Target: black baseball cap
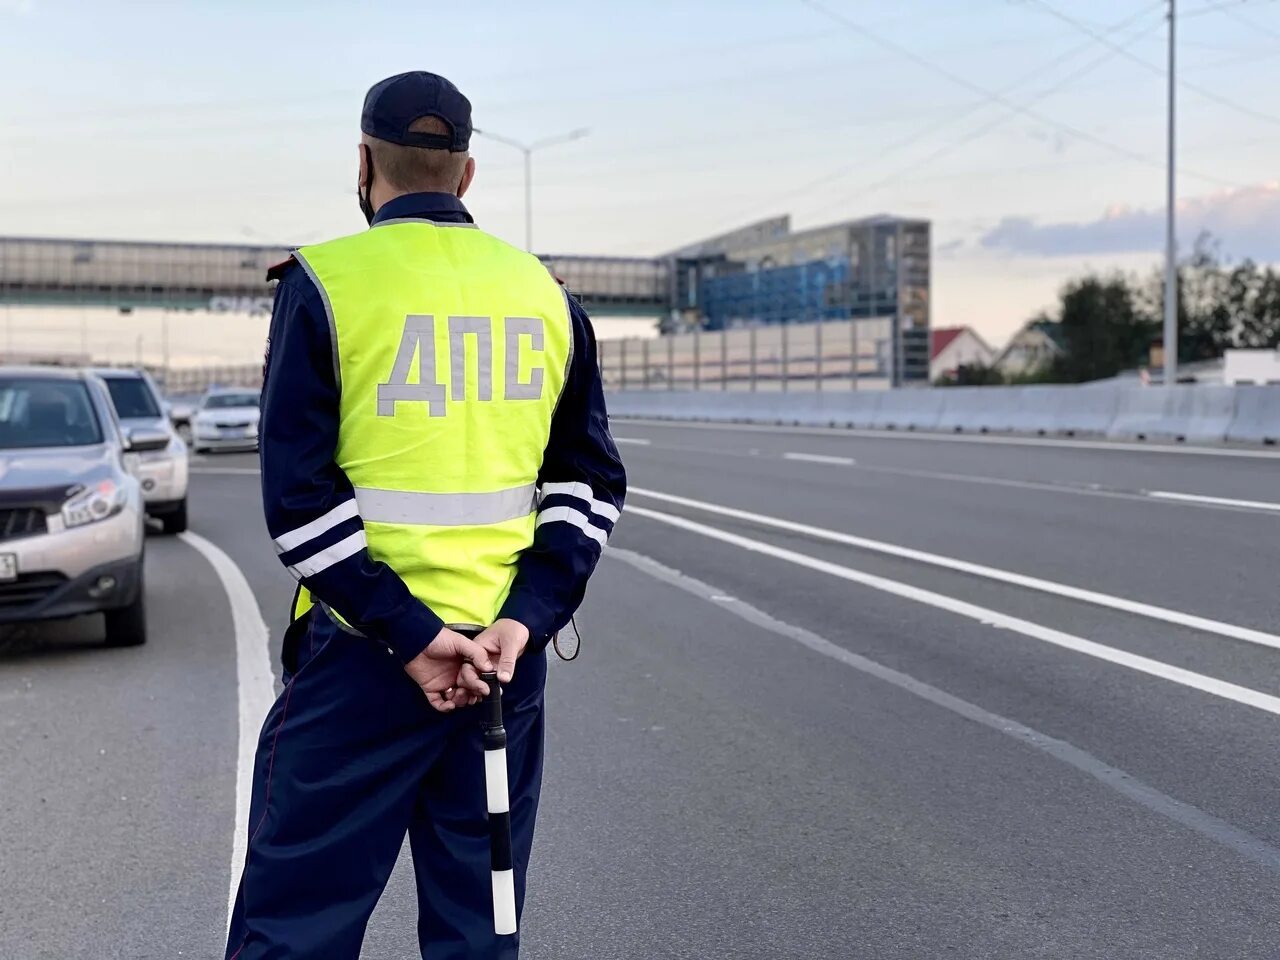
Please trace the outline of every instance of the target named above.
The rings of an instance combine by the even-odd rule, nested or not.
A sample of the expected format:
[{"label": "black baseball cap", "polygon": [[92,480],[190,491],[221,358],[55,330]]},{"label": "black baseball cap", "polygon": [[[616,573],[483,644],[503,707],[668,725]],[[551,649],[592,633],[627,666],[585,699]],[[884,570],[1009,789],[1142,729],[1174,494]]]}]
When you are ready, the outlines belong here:
[{"label": "black baseball cap", "polygon": [[[361,132],[378,139],[401,145],[462,152],[467,150],[471,133],[471,103],[447,78],[424,71],[411,71],[387,78],[372,86],[365,97],[361,121]],[[411,124],[424,117],[436,117],[450,127],[450,135],[414,132],[408,130]]]}]

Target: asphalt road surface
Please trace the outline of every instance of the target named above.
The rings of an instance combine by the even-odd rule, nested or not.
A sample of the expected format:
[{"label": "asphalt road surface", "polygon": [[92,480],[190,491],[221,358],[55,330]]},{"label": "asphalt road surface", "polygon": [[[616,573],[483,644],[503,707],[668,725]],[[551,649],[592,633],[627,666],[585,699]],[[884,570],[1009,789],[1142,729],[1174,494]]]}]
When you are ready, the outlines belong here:
[{"label": "asphalt road surface", "polygon": [[[523,936],[525,958],[1264,958],[1280,956],[1280,590],[1280,459],[1275,451],[1211,451],[617,422],[634,492],[581,613],[582,658],[551,666],[547,775]],[[291,587],[262,525],[254,457],[229,454],[193,462],[191,537],[148,539],[147,587],[153,638],[142,649],[102,650],[95,621],[9,630],[0,642],[0,959],[220,957],[235,846],[242,712],[252,739],[271,690]],[[412,876],[402,861],[370,925],[365,958],[416,957]]]}]

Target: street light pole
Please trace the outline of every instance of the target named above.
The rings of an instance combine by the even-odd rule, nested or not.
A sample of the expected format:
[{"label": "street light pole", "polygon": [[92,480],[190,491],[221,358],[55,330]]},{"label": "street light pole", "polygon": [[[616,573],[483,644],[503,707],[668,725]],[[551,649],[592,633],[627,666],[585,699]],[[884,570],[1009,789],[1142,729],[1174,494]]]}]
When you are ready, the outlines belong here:
[{"label": "street light pole", "polygon": [[1176,101],[1175,51],[1176,19],[1175,0],[1168,0],[1168,113],[1167,144],[1168,148],[1167,169],[1166,250],[1163,337],[1164,385],[1171,387],[1176,383],[1178,355],[1177,326],[1176,209],[1175,163]]},{"label": "street light pole", "polygon": [[524,149],[525,206],[525,243],[527,252],[532,252],[532,149]]},{"label": "street light pole", "polygon": [[569,132],[530,143],[526,143],[485,130],[475,129],[475,133],[522,151],[525,183],[525,242],[527,251],[532,252],[532,155],[534,151],[585,137],[590,131],[586,128],[579,128]]}]

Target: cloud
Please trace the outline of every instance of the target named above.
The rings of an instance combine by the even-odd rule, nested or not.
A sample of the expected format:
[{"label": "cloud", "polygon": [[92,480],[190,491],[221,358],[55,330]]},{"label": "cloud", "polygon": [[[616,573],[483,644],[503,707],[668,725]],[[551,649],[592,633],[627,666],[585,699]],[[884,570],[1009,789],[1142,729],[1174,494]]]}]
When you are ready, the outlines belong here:
[{"label": "cloud", "polygon": [[28,15],[33,12],[34,6],[34,0],[0,0],[0,14],[5,14]]},{"label": "cloud", "polygon": [[[1107,210],[1100,218],[1088,222],[1039,224],[1027,217],[1006,217],[979,239],[983,248],[1023,255],[1058,256],[1159,251],[1163,246],[1165,215],[1163,208],[1149,209],[1118,207]],[[1224,252],[1235,258],[1250,258],[1265,262],[1280,261],[1280,183],[1273,182],[1180,201],[1178,208],[1178,232],[1181,248],[1188,249],[1201,232],[1208,231],[1221,242]]]}]

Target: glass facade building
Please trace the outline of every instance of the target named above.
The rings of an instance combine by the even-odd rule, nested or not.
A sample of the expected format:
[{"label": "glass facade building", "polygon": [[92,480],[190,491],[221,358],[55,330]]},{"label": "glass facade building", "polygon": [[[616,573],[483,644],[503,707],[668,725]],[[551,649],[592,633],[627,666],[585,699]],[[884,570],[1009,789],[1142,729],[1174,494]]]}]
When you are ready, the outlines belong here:
[{"label": "glass facade building", "polygon": [[930,222],[879,216],[791,233],[789,217],[770,219],[675,251],[671,256],[676,268],[676,297],[683,326],[710,330],[840,320],[888,322],[888,336],[892,346],[887,375],[894,384],[928,381],[928,333],[930,322]]}]

